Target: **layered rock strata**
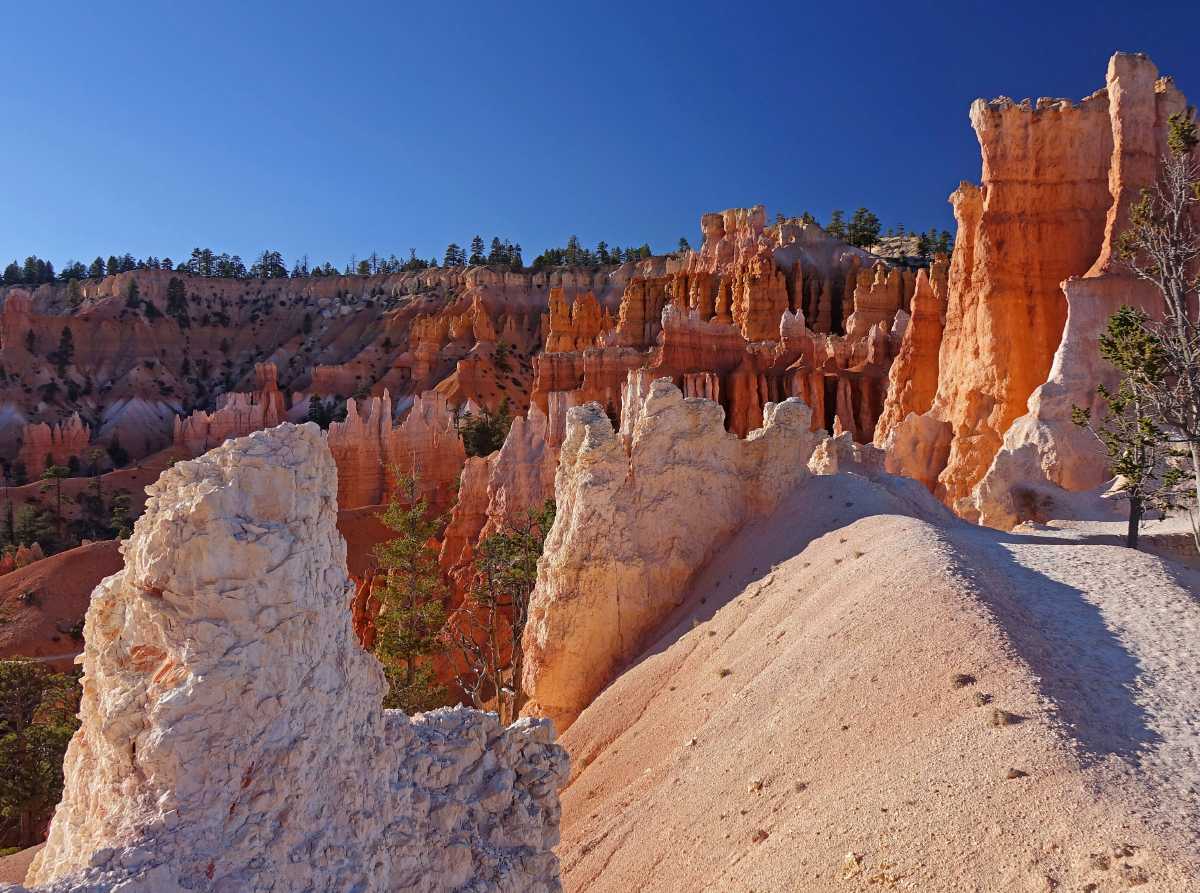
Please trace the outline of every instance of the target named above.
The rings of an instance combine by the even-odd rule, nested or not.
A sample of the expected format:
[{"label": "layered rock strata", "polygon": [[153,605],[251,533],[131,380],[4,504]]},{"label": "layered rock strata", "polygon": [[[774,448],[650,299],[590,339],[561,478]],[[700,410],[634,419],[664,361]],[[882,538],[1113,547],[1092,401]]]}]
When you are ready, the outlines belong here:
[{"label": "layered rock strata", "polygon": [[958,508],[966,518],[1006,529],[1024,521],[1043,521],[1063,499],[1062,492],[1093,489],[1110,478],[1105,459],[1094,434],[1071,423],[1072,405],[1089,407],[1095,419],[1103,418],[1106,408],[1096,389],[1099,383],[1116,390],[1120,375],[1099,353],[1099,337],[1106,329],[1109,317],[1126,304],[1161,319],[1165,310],[1160,294],[1149,284],[1136,279],[1115,258],[1114,240],[1129,227],[1129,207],[1140,198],[1141,189],[1154,185],[1157,161],[1168,153],[1169,116],[1187,109],[1186,99],[1168,78],[1159,78],[1157,68],[1145,55],[1117,54],[1110,60],[1107,77],[1108,110],[1114,144],[1108,182],[1110,195],[1104,240],[1097,258],[1085,275],[1061,282],[1067,305],[1067,321],[1047,379],[1029,396],[1028,411],[1013,422],[987,472]]},{"label": "layered rock strata", "polygon": [[82,421],[78,413],[73,413],[67,422],[51,426],[43,423],[27,424],[21,431],[22,443],[16,460],[24,463],[28,477],[33,480],[39,478],[46,467],[49,456],[57,466],[67,466],[73,457],[86,465],[89,454],[90,427]]},{"label": "layered rock strata", "polygon": [[628,449],[602,408],[595,404],[570,409],[555,484],[558,515],[546,543],[524,639],[529,714],[549,717],[564,729],[641,647],[644,635],[677,604],[690,577],[746,519],[770,512],[808,473],[806,463],[819,439],[810,432],[810,411],[798,398],[766,405],[764,426],[743,440],[725,431],[722,407],[706,399],[686,399],[668,378],[646,384],[643,374],[630,376],[621,429],[631,433]]},{"label": "layered rock strata", "polygon": [[126,568],[97,587],[87,614],[81,730],[73,738],[65,763],[66,786],[44,850],[35,858],[25,883],[45,893],[73,890],[169,893],[198,889],[227,890],[557,890],[558,789],[567,779],[567,758],[548,722],[524,720],[506,730],[490,715],[459,708],[410,717],[379,707],[386,684],[378,662],[357,645],[347,606],[354,592],[346,572],[344,543],[336,530],[336,467],[316,426],[284,426],[230,442],[198,459],[175,464],[152,488],[149,506],[124,549]]},{"label": "layered rock strata", "polygon": [[[1013,510],[1014,489],[1025,478],[1071,489],[1100,482],[1104,471],[1069,425],[1070,403],[1093,404],[1096,384],[1113,376],[1099,360],[1096,339],[1111,312],[1121,304],[1147,300],[1112,264],[1113,238],[1126,227],[1129,201],[1153,181],[1155,163],[1165,144],[1166,116],[1186,106],[1182,96],[1144,56],[1117,54],[1110,63],[1107,87],[1077,104],[1064,100],[975,102],[970,115],[983,153],[983,188],[964,183],[952,196],[959,232],[951,268],[945,328],[938,360],[938,389],[929,412],[888,420],[888,470],[917,478],[966,517],[1010,525],[1022,514]],[[994,474],[988,470],[1004,451]],[[975,493],[986,474],[993,478]],[[1068,306],[1075,319],[1067,329]]]},{"label": "layered rock strata", "polygon": [[361,409],[353,399],[347,401],[347,416],[344,421],[331,424],[328,431],[328,444],[338,468],[338,502],[342,510],[389,502],[396,485],[396,472],[409,473],[415,468],[420,474],[419,490],[436,509],[449,508],[452,487],[466,460],[465,448],[443,393],[429,392],[413,401],[412,408],[401,424],[393,425],[391,395],[385,390],[382,397],[374,397]]}]

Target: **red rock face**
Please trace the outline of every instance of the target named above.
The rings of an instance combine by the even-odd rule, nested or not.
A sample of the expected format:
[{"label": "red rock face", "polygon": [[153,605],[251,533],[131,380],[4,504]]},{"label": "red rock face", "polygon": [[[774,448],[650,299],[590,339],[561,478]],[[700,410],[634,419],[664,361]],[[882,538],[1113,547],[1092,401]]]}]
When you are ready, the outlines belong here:
[{"label": "red rock face", "polygon": [[580,296],[568,307],[562,287],[551,288],[549,300],[549,334],[546,340],[546,351],[554,353],[580,350],[594,345],[601,332],[611,328],[611,320],[603,317],[600,306],[592,292]]},{"label": "red rock face", "polygon": [[[1063,287],[1075,276],[1113,276],[1112,237],[1127,227],[1129,202],[1153,180],[1155,160],[1165,142],[1166,110],[1184,107],[1182,96],[1169,82],[1156,82],[1157,72],[1146,57],[1117,54],[1110,65],[1107,88],[1079,102],[1046,99],[1018,104],[1004,97],[989,103],[979,100],[972,106],[971,119],[983,152],[983,187],[964,183],[951,197],[958,223],[958,237],[950,271],[945,327],[937,362],[938,389],[929,410],[918,417],[933,364],[929,343],[935,330],[929,317],[913,331],[913,348],[905,357],[908,385],[894,390],[880,441],[888,448],[888,470],[923,480],[944,502],[972,518],[979,517],[972,493],[984,477],[1016,421],[1031,409],[1030,396],[1048,380],[1064,335],[1068,306]],[[1088,330],[1083,339],[1093,343],[1099,331]],[[1114,291],[1131,296],[1128,281]],[[1069,368],[1055,375],[1073,378]]]},{"label": "red rock face", "polygon": [[89,454],[90,427],[81,421],[78,413],[74,413],[66,423],[51,426],[41,423],[26,426],[22,431],[23,441],[17,459],[25,464],[28,476],[32,479],[40,477],[47,465],[47,457],[51,457],[55,465],[67,466],[72,458],[76,458],[86,465]]},{"label": "red rock face", "polygon": [[1028,399],[1028,411],[1015,420],[1005,433],[1003,444],[980,481],[959,505],[962,515],[991,526],[1007,528],[1026,520],[1038,520],[1043,511],[1052,514],[1067,491],[1087,490],[1112,477],[1091,433],[1075,427],[1071,421],[1072,405],[1089,406],[1097,419],[1106,411],[1096,389],[1099,383],[1116,390],[1121,376],[1100,356],[1098,341],[1113,313],[1126,304],[1161,319],[1164,311],[1161,295],[1147,283],[1136,280],[1115,260],[1113,242],[1129,225],[1129,208],[1155,180],[1157,160],[1166,154],[1170,115],[1187,109],[1186,99],[1168,78],[1159,78],[1156,66],[1144,55],[1117,54],[1110,60],[1107,79],[1108,111],[1114,143],[1108,184],[1111,202],[1106,217],[1104,242],[1094,263],[1085,275],[1062,282],[1068,305],[1067,322],[1048,377]]},{"label": "red rock face", "polygon": [[176,458],[190,458],[201,454],[231,438],[241,437],[255,431],[276,426],[286,419],[284,395],[279,391],[277,384],[277,370],[274,363],[263,363],[255,365],[255,391],[248,393],[234,392],[217,397],[217,409],[212,414],[197,410],[185,419],[176,417],[173,445],[180,453]]},{"label": "red rock face", "polygon": [[411,410],[401,425],[393,425],[390,394],[385,392],[382,398],[372,398],[361,416],[356,401],[348,400],[346,421],[330,424],[327,441],[338,470],[338,505],[341,510],[389,503],[396,486],[396,472],[408,473],[415,468],[420,472],[419,490],[436,512],[449,509],[452,486],[466,461],[466,452],[443,394],[431,391],[415,400]]},{"label": "red rock face", "polygon": [[898,354],[890,370],[887,399],[875,431],[874,445],[881,447],[892,429],[911,413],[922,414],[929,410],[937,391],[940,348],[943,334],[942,303],[946,295],[948,260],[940,254],[929,273],[923,270],[918,273],[915,283],[915,292],[911,300],[911,316],[901,342]]},{"label": "red rock face", "polygon": [[1101,95],[1074,105],[1067,101],[1040,100],[1037,107],[1005,99],[972,105],[972,122],[983,150],[983,190],[965,190],[955,204],[960,223],[956,268],[951,274],[949,303],[937,397],[940,416],[954,432],[946,467],[938,476],[938,494],[948,505],[965,496],[986,471],[1013,419],[1024,413],[1029,395],[1046,378],[1065,323],[1067,309],[1060,282],[1087,271],[1099,253],[1110,199],[1107,178],[1113,144],[1106,100]]},{"label": "red rock face", "polygon": [[[742,437],[761,425],[765,404],[796,396],[813,401],[813,429],[837,425],[863,442],[870,441],[885,399],[888,367],[900,343],[892,344],[889,329],[915,288],[915,277],[889,269],[872,256],[825,234],[819,227],[792,222],[766,227],[763,207],[703,215],[701,224],[705,239],[700,251],[687,254],[680,270],[631,280],[623,291],[615,329],[598,334],[593,348],[555,351],[554,346],[572,343],[564,300],[551,315],[551,331],[563,332],[534,363],[537,372],[532,400],[550,417],[550,431],[561,433],[567,408],[595,401],[622,412],[621,391],[627,371],[641,367],[671,378],[686,395],[718,400],[726,410],[727,429]],[[834,334],[845,318],[863,330],[845,338]],[[862,287],[856,290],[856,277],[866,263]],[[840,390],[842,411],[836,411]]]}]

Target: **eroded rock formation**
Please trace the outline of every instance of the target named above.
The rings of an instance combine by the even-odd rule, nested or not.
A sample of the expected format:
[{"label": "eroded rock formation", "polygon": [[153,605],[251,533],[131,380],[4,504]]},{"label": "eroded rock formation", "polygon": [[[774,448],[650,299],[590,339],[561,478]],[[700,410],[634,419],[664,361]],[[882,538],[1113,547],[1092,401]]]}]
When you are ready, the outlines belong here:
[{"label": "eroded rock formation", "polygon": [[90,427],[82,422],[78,413],[73,413],[65,423],[52,426],[42,423],[27,425],[22,429],[22,443],[16,461],[24,462],[29,479],[37,479],[45,471],[48,456],[52,458],[55,465],[67,466],[73,457],[86,466],[89,454]]},{"label": "eroded rock formation", "polygon": [[902,328],[891,331],[899,314],[906,314],[916,281],[912,273],[892,268],[868,253],[827,235],[820,227],[796,220],[767,227],[765,210],[758,206],[702,216],[704,240],[701,250],[685,254],[678,268],[659,276],[634,278],[623,288],[616,326],[585,344],[573,340],[565,302],[560,302],[552,329],[566,334],[548,340],[546,354],[535,359],[534,402],[551,416],[551,431],[560,431],[563,411],[593,401],[615,414],[622,411],[620,392],[628,370],[647,368],[672,379],[688,396],[703,395],[725,406],[728,429],[742,438],[761,425],[764,405],[797,395],[814,409],[812,427],[840,428],[861,441],[871,441],[886,395],[888,369],[903,336]]},{"label": "eroded rock formation", "polygon": [[527,509],[540,510],[547,499],[553,499],[558,452],[547,440],[547,419],[534,405],[528,419],[515,418],[502,448],[488,457],[471,457],[466,460],[459,483],[458,496],[444,535],[439,562],[454,586],[453,603],[456,608],[461,604],[472,570],[473,549],[481,538],[504,531],[508,522],[516,520]]},{"label": "eroded rock formation", "polygon": [[906,325],[897,356],[890,369],[887,396],[883,412],[875,429],[874,446],[882,446],[892,429],[912,413],[921,415],[930,409],[937,391],[940,349],[943,331],[942,310],[946,295],[948,260],[940,254],[929,272],[918,271],[911,303],[911,314]]},{"label": "eroded rock formation", "polygon": [[458,708],[411,717],[379,707],[386,683],[378,663],[358,646],[347,607],[354,592],[346,574],[345,545],[335,529],[336,468],[317,426],[284,426],[227,443],[199,459],[178,463],[162,475],[125,551],[125,569],[97,587],[87,614],[82,722],[65,759],[66,787],[45,847],[30,868],[27,884],[46,893],[71,890],[172,893],[193,889],[254,890],[557,890],[558,788],[567,778],[567,758],[548,722],[526,719],[506,730],[489,715]]},{"label": "eroded rock formation", "polygon": [[433,506],[444,510],[450,503],[450,490],[466,459],[465,449],[444,395],[438,392],[429,392],[415,399],[410,412],[400,425],[393,425],[391,398],[386,389],[381,397],[371,398],[362,415],[355,400],[348,400],[346,421],[330,424],[327,441],[338,467],[338,504],[342,510],[389,502],[396,485],[396,468],[405,473],[419,469],[419,488]]},{"label": "eroded rock formation", "polygon": [[[1166,116],[1186,106],[1181,93],[1143,56],[1117,54],[1110,63],[1107,87],[1076,104],[1060,99],[976,101],[970,113],[983,153],[983,189],[964,183],[951,198],[960,228],[949,276],[949,299],[938,365],[938,390],[929,411],[920,415],[915,405],[902,420],[889,415],[885,442],[889,470],[917,478],[967,518],[1010,525],[1023,514],[1013,509],[1024,479],[1074,489],[1099,483],[1104,471],[1069,423],[1070,403],[1093,404],[1095,384],[1112,376],[1099,359],[1095,339],[1120,302],[1144,303],[1146,297],[1112,265],[1112,239],[1127,225],[1128,201],[1153,180],[1155,162],[1165,143]],[[1067,329],[1069,301],[1074,320]],[[904,410],[897,393],[896,415]],[[992,478],[976,492],[986,473]]]},{"label": "eroded rock formation", "polygon": [[531,699],[526,712],[550,717],[564,729],[639,649],[647,632],[678,603],[688,579],[745,519],[769,512],[808,474],[806,462],[818,440],[810,431],[810,410],[797,398],[766,406],[764,426],[742,441],[725,430],[722,407],[708,400],[686,399],[668,378],[645,384],[644,373],[631,374],[622,427],[633,432],[628,450],[601,407],[595,404],[570,409],[555,485],[558,514],[547,540],[524,640],[526,652],[525,685]]},{"label": "eroded rock formation", "polygon": [[277,370],[274,363],[260,363],[255,365],[255,388],[253,392],[233,392],[217,396],[217,409],[212,414],[199,410],[185,418],[176,418],[173,445],[187,456],[199,455],[229,439],[244,436],[255,431],[276,426],[286,418],[285,400],[277,385]]},{"label": "eroded rock formation", "polygon": [[1067,320],[1047,379],[1030,394],[1027,412],[1012,422],[987,472],[959,507],[961,515],[988,525],[1009,528],[1023,521],[1043,521],[1054,512],[1059,492],[1088,490],[1110,479],[1096,436],[1071,424],[1072,405],[1091,407],[1094,419],[1102,418],[1106,409],[1096,389],[1099,383],[1116,390],[1120,374],[1100,356],[1098,338],[1106,329],[1109,317],[1123,305],[1133,306],[1161,319],[1164,312],[1161,296],[1150,284],[1135,279],[1116,261],[1113,240],[1129,227],[1129,206],[1140,198],[1141,190],[1154,184],[1157,160],[1166,154],[1170,115],[1187,109],[1186,99],[1168,78],[1159,79],[1157,68],[1145,55],[1117,54],[1110,60],[1107,78],[1108,111],[1114,145],[1108,179],[1110,199],[1100,253],[1086,274],[1061,282],[1067,305]]}]

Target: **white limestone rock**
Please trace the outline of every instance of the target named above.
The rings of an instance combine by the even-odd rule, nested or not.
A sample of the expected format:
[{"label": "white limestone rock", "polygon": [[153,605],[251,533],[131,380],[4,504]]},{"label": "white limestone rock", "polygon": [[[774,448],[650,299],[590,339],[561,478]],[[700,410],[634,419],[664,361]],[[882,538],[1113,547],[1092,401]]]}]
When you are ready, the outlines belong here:
[{"label": "white limestone rock", "polygon": [[643,637],[680,602],[689,579],[745,521],[771,513],[809,473],[807,463],[821,436],[810,431],[811,411],[796,397],[764,407],[764,424],[743,440],[724,429],[724,411],[718,403],[700,398],[686,399],[670,379],[652,380],[646,370],[632,370],[624,392],[622,429],[619,435],[598,403],[570,409],[555,482],[556,520],[546,540],[525,632],[525,686],[530,698],[525,710],[534,715],[549,716],[563,731],[644,645]]},{"label": "white limestone rock", "polygon": [[321,432],[311,424],[258,431],[163,472],[124,551],[126,567],[97,586],[87,615],[82,724],[67,752],[65,794],[52,823],[47,845],[32,864],[25,883],[39,891],[334,891],[558,890],[558,788],[566,782],[568,760],[549,721],[524,720],[506,729],[490,714],[455,708],[412,717],[379,708],[386,683],[377,660],[361,650],[351,626],[345,544],[336,530],[336,469]]}]

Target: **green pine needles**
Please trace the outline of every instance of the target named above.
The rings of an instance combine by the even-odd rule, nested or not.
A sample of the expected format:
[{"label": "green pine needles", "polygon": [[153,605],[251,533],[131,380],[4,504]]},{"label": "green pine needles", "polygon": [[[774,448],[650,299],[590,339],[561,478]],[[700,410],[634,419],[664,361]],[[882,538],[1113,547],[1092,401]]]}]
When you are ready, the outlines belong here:
[{"label": "green pine needles", "polygon": [[437,679],[430,658],[447,650],[443,631],[447,618],[445,606],[448,596],[439,564],[435,538],[444,520],[438,516],[430,517],[427,500],[419,495],[419,470],[415,467],[408,474],[396,468],[397,486],[388,509],[380,518],[398,537],[374,548],[384,583],[375,593],[383,606],[375,621],[377,633],[373,651],[383,664],[389,687],[383,707],[411,713],[427,711],[448,704],[448,691]]}]

